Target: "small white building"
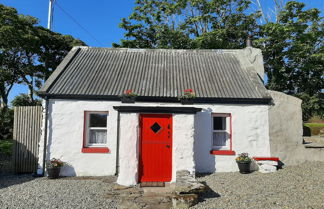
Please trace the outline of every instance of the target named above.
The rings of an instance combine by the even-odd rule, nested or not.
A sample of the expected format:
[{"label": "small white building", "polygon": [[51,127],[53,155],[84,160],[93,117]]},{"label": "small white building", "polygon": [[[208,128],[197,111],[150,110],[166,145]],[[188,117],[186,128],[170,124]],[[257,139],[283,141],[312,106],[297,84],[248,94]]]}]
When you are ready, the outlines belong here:
[{"label": "small white building", "polygon": [[[62,176],[93,176],[118,175],[118,183],[124,185],[133,185],[139,182],[151,181],[176,182],[176,171],[187,170],[191,172],[223,172],[238,170],[235,160],[238,153],[247,152],[252,156],[270,156],[268,109],[272,99],[263,84],[264,70],[261,50],[251,47],[235,50],[184,50],[162,49],[125,49],[74,47],[46,82],[40,93],[45,99],[43,136],[40,142],[39,173],[43,171],[44,159],[59,158],[68,164],[61,169]],[[182,104],[178,99],[186,89],[191,89],[197,94],[192,104]],[[131,90],[138,95],[134,103],[122,103],[120,96],[126,90]]]}]

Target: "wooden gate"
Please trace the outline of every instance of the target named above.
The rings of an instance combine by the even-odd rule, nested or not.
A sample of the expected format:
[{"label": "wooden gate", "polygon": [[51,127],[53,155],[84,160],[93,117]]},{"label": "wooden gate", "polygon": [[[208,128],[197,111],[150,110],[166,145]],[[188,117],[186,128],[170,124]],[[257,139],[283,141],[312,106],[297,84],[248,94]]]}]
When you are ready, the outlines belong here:
[{"label": "wooden gate", "polygon": [[14,123],[13,138],[15,143],[14,146],[14,157],[13,155],[14,171],[17,173],[29,173],[36,172],[37,168],[38,154],[38,143],[40,139],[41,132],[42,116],[42,106],[22,106],[20,107],[14,107]]}]

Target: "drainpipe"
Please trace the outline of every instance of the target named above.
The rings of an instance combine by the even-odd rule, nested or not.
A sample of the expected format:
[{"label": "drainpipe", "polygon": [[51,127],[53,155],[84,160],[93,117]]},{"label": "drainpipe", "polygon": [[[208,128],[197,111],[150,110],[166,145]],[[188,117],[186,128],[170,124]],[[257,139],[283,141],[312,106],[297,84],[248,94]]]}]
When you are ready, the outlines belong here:
[{"label": "drainpipe", "polygon": [[120,130],[120,113],[118,110],[117,121],[117,138],[116,153],[116,171],[115,175],[117,176],[119,173],[119,146]]},{"label": "drainpipe", "polygon": [[48,121],[48,97],[45,97],[45,123],[44,138],[44,142],[43,159],[43,169],[42,176],[45,176],[45,165],[46,159],[47,143],[47,137]]}]

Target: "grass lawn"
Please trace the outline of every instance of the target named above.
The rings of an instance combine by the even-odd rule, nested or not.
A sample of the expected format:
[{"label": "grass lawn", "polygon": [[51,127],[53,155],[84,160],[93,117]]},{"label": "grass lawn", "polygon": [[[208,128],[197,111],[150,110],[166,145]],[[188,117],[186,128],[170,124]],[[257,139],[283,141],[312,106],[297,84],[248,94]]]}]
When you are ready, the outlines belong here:
[{"label": "grass lawn", "polygon": [[323,127],[324,129],[324,123],[305,123],[304,125],[310,128],[315,127]]},{"label": "grass lawn", "polygon": [[0,153],[6,155],[11,155],[12,153],[13,141],[11,140],[0,140]]}]

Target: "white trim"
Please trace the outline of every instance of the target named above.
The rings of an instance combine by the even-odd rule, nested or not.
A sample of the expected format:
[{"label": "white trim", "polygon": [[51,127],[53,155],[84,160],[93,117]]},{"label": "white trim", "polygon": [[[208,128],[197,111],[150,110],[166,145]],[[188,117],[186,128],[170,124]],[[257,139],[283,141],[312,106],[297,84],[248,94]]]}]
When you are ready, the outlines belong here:
[{"label": "white trim", "polygon": [[[212,132],[211,135],[211,148],[214,150],[229,150],[230,148],[230,125],[231,127],[230,120],[230,114],[226,113],[212,113],[211,122],[211,127]],[[215,146],[213,145],[214,141],[214,133],[227,133],[229,137],[228,138],[226,141],[226,146]],[[225,130],[214,130],[214,117],[224,117],[226,118],[225,123]]]},{"label": "white trim", "polygon": [[[90,135],[90,130],[105,130],[107,133],[108,120],[109,112],[107,111],[87,111],[86,114],[86,137],[85,146],[88,147],[107,147],[108,139],[108,133],[105,135],[107,136],[106,143],[98,144],[100,143],[89,143]],[[106,122],[107,126],[105,127],[89,127],[90,118],[90,114],[107,114],[107,120]]]}]

